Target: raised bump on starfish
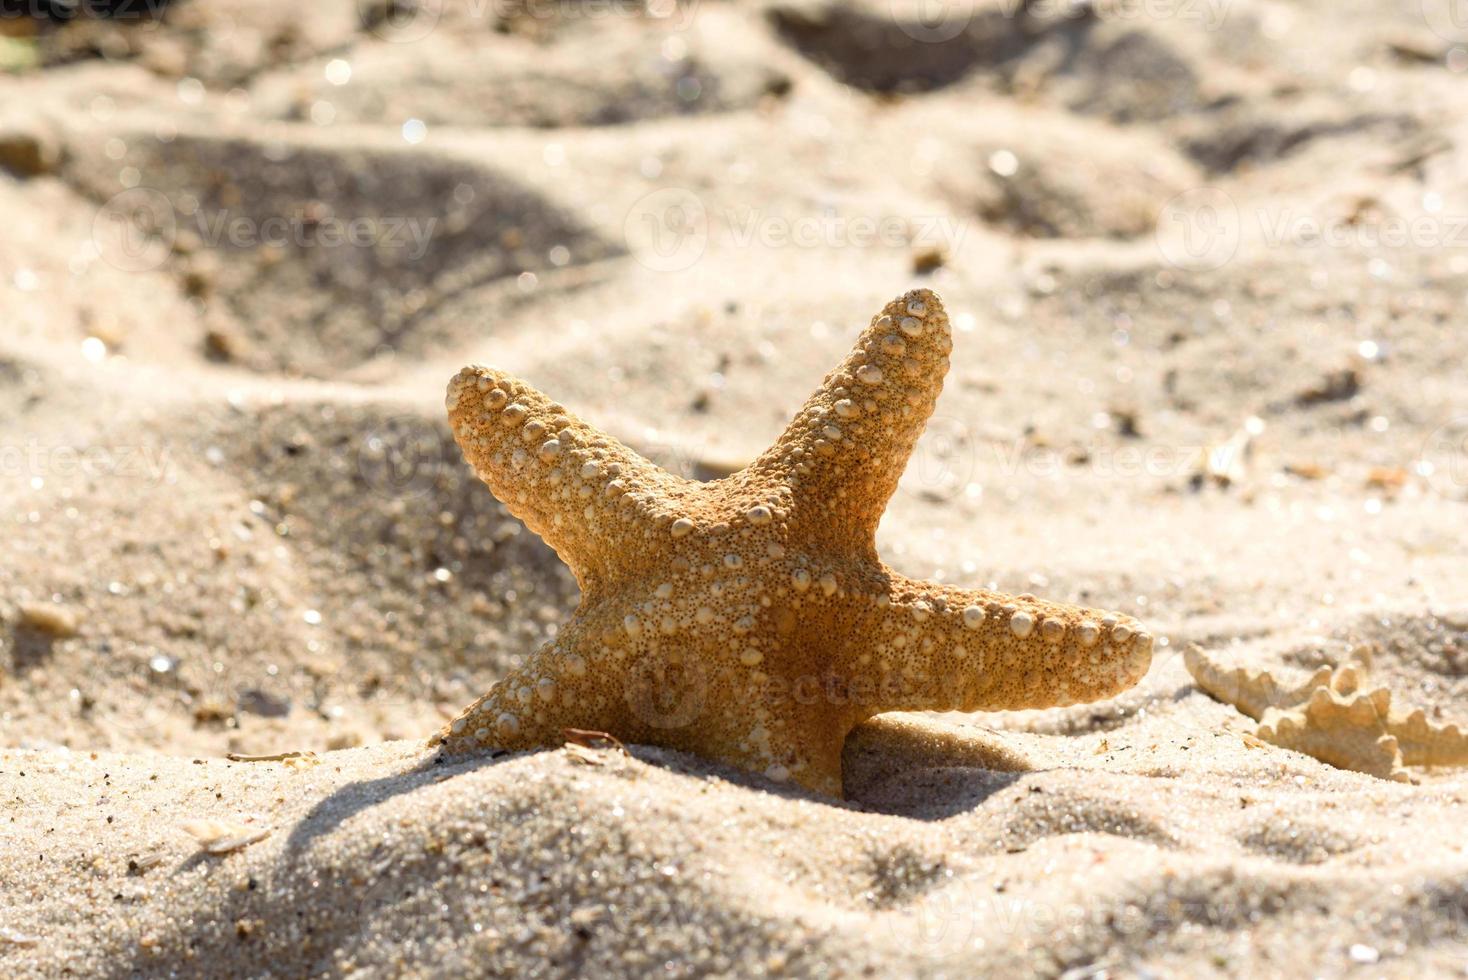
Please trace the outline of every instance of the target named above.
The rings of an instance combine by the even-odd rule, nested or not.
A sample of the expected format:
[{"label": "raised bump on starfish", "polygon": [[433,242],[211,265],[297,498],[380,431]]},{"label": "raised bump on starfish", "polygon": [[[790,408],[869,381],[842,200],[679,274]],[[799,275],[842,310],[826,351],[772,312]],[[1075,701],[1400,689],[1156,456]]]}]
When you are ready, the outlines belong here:
[{"label": "raised bump on starfish", "polygon": [[547,541],[573,570],[584,592],[613,577],[612,561],[623,570],[628,556],[638,554],[649,526],[675,520],[676,501],[687,492],[688,484],[578,419],[536,389],[501,372],[474,367],[460,373],[448,390],[446,404],[458,443],[475,472],[524,524]]},{"label": "raised bump on starfish", "polygon": [[814,525],[838,541],[873,543],[877,525],[940,394],[953,342],[947,319],[935,297],[930,317],[929,300],[918,298],[891,302],[864,333],[852,351],[806,402],[777,442],[748,468],[747,480],[781,487],[796,520],[810,513]]},{"label": "raised bump on starfish", "polygon": [[1112,696],[1140,679],[1150,662],[1152,638],[1129,616],[913,580],[888,569],[875,555],[876,524],[941,389],[952,339],[946,312],[933,292],[918,289],[887,304],[770,450],[745,470],[718,482],[698,483],[675,478],[579,420],[524,383],[487,368],[467,367],[450,383],[447,404],[455,436],[480,478],[570,565],[583,589],[581,605],[558,634],[435,737],[450,752],[559,746],[566,727],[607,731],[625,741],[667,745],[839,796],[842,741],[857,723],[888,710],[1008,709],[1071,704]]}]

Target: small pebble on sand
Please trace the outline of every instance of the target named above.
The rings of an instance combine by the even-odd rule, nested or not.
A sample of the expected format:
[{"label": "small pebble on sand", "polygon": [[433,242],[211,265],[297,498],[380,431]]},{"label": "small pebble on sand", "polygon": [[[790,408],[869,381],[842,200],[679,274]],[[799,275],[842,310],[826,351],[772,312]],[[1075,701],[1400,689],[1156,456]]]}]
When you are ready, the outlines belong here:
[{"label": "small pebble on sand", "polygon": [[78,634],[80,625],[78,615],[67,607],[52,603],[30,603],[22,606],[19,611],[21,624],[30,629],[54,638],[61,639],[73,637]]}]

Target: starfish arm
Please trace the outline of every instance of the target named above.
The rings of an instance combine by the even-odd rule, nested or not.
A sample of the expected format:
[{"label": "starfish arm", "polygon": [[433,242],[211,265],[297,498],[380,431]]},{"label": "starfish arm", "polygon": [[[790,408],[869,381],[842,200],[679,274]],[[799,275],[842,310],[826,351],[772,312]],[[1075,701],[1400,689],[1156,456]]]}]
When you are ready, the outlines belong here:
[{"label": "starfish arm", "polygon": [[518,751],[561,746],[568,728],[605,732],[629,743],[662,745],[765,774],[776,781],[789,780],[819,792],[841,795],[841,746],[858,713],[843,703],[821,704],[799,685],[768,690],[769,678],[738,665],[738,659],[696,643],[691,645],[651,629],[628,633],[626,621],[616,619],[621,604],[611,600],[580,609],[555,640],[540,647],[523,666],[507,675],[439,732],[432,741],[452,755],[485,750]]},{"label": "starfish arm", "polygon": [[852,351],[811,396],[777,442],[745,472],[750,483],[783,486],[795,518],[841,541],[871,548],[877,524],[942,389],[952,343],[949,320],[936,294],[921,288],[889,302],[861,335]]},{"label": "starfish arm", "polygon": [[1150,666],[1153,639],[1135,619],[1120,614],[1041,600],[1027,594],[1018,596],[938,585],[891,574],[889,592],[864,600],[870,607],[854,639],[858,664],[864,659],[876,666],[873,695],[880,710],[1006,710],[1071,705],[1111,697],[1138,682]]},{"label": "starfish arm", "polygon": [[1450,766],[1468,766],[1468,733],[1453,724],[1438,725],[1428,721],[1423,710],[1418,707],[1403,717],[1392,717],[1387,725],[1390,733],[1398,739],[1405,763],[1409,765]]},{"label": "starfish arm", "polygon": [[658,523],[671,523],[673,517],[656,513],[658,505],[679,498],[686,484],[611,437],[580,420],[533,387],[505,373],[473,365],[462,370],[450,383],[446,400],[451,426],[458,444],[477,475],[518,519],[543,538],[572,569],[584,591],[613,580],[614,573],[628,571],[611,564],[621,556],[648,554],[645,538]]},{"label": "starfish arm", "polygon": [[624,738],[630,737],[626,699],[618,676],[605,661],[609,654],[601,640],[603,618],[594,614],[586,618],[573,618],[556,638],[537,649],[520,668],[511,671],[439,732],[434,741],[453,753],[490,749],[513,751],[559,746],[565,742],[564,729],[575,728],[609,732]]}]

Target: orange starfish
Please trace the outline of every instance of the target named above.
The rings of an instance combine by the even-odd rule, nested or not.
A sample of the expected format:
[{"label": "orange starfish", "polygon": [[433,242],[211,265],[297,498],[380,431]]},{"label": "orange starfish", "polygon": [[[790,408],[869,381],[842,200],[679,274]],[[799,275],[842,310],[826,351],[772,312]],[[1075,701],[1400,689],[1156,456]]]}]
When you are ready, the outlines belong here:
[{"label": "orange starfish", "polygon": [[1066,705],[1109,697],[1139,681],[1149,666],[1153,639],[1130,617],[1035,599],[911,580],[883,565],[874,548],[877,524],[940,393],[952,344],[949,321],[936,294],[918,289],[886,305],[769,451],[741,472],[711,483],[690,482],[667,473],[521,381],[487,367],[466,367],[449,384],[447,406],[456,439],[481,480],[573,569],[584,595],[578,608],[557,635],[435,737],[449,752],[560,746],[565,727],[605,731],[627,742],[656,743],[840,796],[842,744],[850,729],[870,716],[889,711],[1012,709]]}]

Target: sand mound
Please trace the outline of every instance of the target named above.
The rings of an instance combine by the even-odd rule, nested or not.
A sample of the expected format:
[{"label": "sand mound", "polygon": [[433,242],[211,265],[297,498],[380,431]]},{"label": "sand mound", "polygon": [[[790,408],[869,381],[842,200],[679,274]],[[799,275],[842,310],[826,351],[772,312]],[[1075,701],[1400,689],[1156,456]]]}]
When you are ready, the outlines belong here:
[{"label": "sand mound", "polygon": [[[45,573],[14,583],[12,683],[0,689],[0,697],[17,721],[52,714],[65,704],[85,730],[85,744],[118,748],[195,746],[198,752],[265,751],[292,728],[315,749],[413,731],[412,718],[468,700],[532,646],[577,594],[574,582],[552,553],[469,480],[443,422],[388,405],[260,405],[243,402],[217,416],[165,418],[145,426],[143,441],[124,445],[125,425],[101,431],[71,458],[50,457],[53,470],[42,487],[65,502],[41,508],[15,541],[19,554]],[[20,622],[23,607],[53,602],[79,623],[67,636],[44,635]],[[361,718],[347,717],[347,702],[372,706]],[[85,577],[64,572],[87,566]]]},{"label": "sand mound", "polygon": [[[1003,227],[1022,237],[1083,239],[1093,237],[1125,238],[1152,234],[1166,201],[1192,187],[1197,179],[1192,167],[1178,157],[1167,144],[1149,142],[1108,126],[1081,127],[1073,115],[1031,111],[986,115],[961,110],[958,99],[934,107],[934,115],[962,112],[963,123],[944,127],[948,145],[934,168],[934,182],[953,209],[978,215],[988,226]],[[1138,168],[1139,158],[1149,162]]]},{"label": "sand mound", "polygon": [[113,137],[124,150],[123,165],[148,173],[153,184],[113,193],[116,160],[86,152],[99,146],[91,134],[74,149],[67,177],[127,222],[143,211],[155,233],[156,247],[128,256],[142,266],[164,265],[199,302],[217,355],[255,366],[318,374],[346,369],[381,352],[415,353],[442,339],[417,329],[422,310],[443,297],[527,272],[601,258],[615,250],[562,211],[498,171],[446,157],[433,166],[401,150],[180,135],[165,142],[125,131]]},{"label": "sand mound", "polygon": [[[286,119],[307,120],[325,115],[338,123],[370,123],[385,119],[418,119],[430,125],[550,127],[615,125],[669,116],[716,113],[753,108],[788,89],[789,77],[758,60],[761,52],[739,42],[740,21],[727,18],[706,26],[707,18],[689,19],[690,30],[680,30],[677,21],[661,32],[630,22],[575,32],[552,46],[522,35],[465,37],[440,31],[416,44],[387,44],[370,47],[350,63],[350,84],[340,84],[342,69],[323,59],[256,87],[262,111]],[[478,97],[484,90],[496,93],[492,101]]]},{"label": "sand mound", "polygon": [[[558,753],[444,767],[406,744],[334,753],[317,765],[15,755],[5,769],[57,831],[25,873],[42,888],[48,881],[89,924],[44,924],[35,902],[9,902],[12,936],[48,934],[70,970],[100,975],[274,973],[287,961],[309,971],[670,972],[806,972],[873,961],[955,969],[983,949],[985,962],[1004,970],[1174,969],[1202,949],[1218,969],[1291,956],[1341,963],[1386,950],[1398,970],[1446,970],[1462,953],[1462,882],[1420,855],[1452,841],[1451,802],[1400,786],[1271,761],[1240,744],[1208,747],[1213,763],[1171,773],[1162,788],[1145,739],[1111,736],[1113,753],[1079,769],[999,773],[934,759],[914,732],[876,725],[847,754],[879,745],[886,758],[878,783],[859,782],[856,803],[834,806],[749,788],[744,778],[665,751]],[[1350,793],[1361,805],[1395,806],[1414,793],[1416,839],[1372,835],[1372,818],[1358,809],[1316,819],[1321,794]],[[208,855],[180,825],[187,818],[225,821],[245,839],[269,827],[269,835],[232,853]],[[93,907],[62,881],[80,873],[114,900]],[[8,961],[23,973],[39,950],[11,941]],[[1049,746],[1040,736],[1002,737],[1042,756]],[[704,827],[698,850],[679,843],[687,826]],[[1355,917],[1348,951],[1331,925]],[[150,813],[148,821],[109,817]]]}]

